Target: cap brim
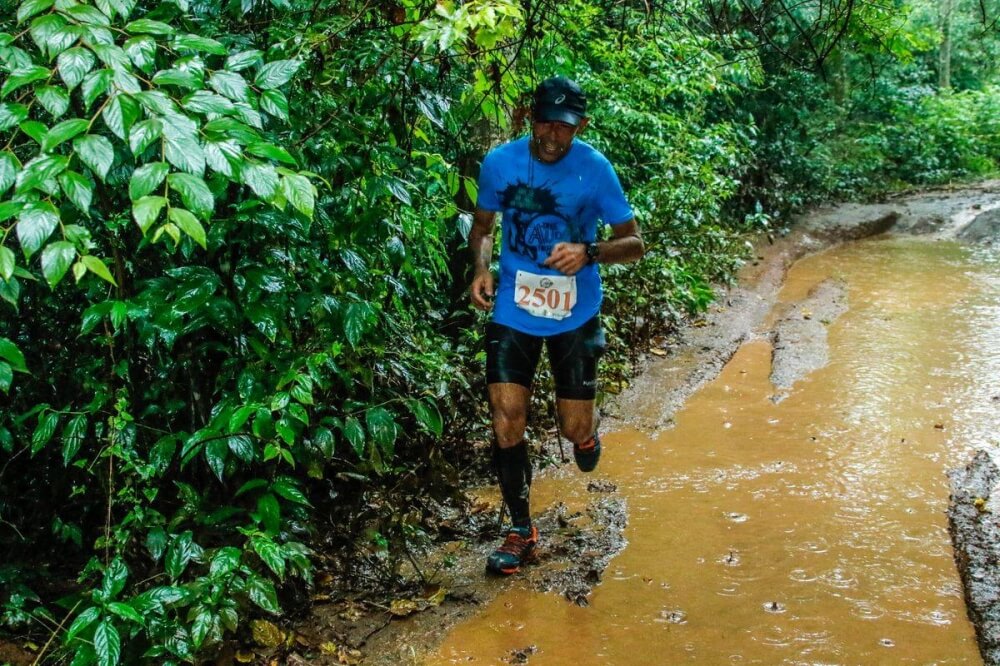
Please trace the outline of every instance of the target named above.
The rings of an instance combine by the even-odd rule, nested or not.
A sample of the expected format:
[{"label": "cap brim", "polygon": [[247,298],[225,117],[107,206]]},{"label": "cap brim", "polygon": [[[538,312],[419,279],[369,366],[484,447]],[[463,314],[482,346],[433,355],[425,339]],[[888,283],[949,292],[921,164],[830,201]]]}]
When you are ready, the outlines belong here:
[{"label": "cap brim", "polygon": [[578,126],[582,120],[583,116],[565,108],[559,107],[548,107],[542,106],[535,109],[533,119],[544,122],[562,122],[574,126]]}]

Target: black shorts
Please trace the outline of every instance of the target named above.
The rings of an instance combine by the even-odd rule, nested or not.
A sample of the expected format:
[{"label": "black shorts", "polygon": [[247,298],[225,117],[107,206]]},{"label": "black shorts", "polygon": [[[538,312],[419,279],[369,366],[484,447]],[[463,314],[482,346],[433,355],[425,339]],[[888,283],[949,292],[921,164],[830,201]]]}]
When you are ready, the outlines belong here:
[{"label": "black shorts", "polygon": [[504,325],[491,322],[487,325],[487,383],[514,383],[531,388],[544,340],[547,348],[557,396],[564,399],[593,400],[596,396],[597,364],[606,347],[605,335],[597,315],[576,329],[556,335],[544,337],[527,334]]}]

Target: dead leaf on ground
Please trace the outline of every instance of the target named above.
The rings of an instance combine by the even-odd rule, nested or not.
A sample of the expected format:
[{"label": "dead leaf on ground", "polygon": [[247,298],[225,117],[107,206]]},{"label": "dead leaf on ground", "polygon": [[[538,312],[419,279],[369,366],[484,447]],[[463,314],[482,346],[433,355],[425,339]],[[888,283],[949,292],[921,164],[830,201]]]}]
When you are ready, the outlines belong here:
[{"label": "dead leaf on ground", "polygon": [[654,348],[650,350],[652,354],[662,357],[667,356],[668,353],[665,350],[657,348]]},{"label": "dead leaf on ground", "polygon": [[255,658],[255,652],[248,650],[238,650],[235,655],[235,660],[240,663],[252,663]]},{"label": "dead leaf on ground", "polygon": [[441,586],[435,586],[429,595],[425,597],[425,601],[432,606],[439,606],[444,601],[448,593],[448,589]]},{"label": "dead leaf on ground", "polygon": [[264,647],[272,648],[282,644],[286,637],[285,633],[278,627],[269,621],[260,619],[251,621],[251,630],[254,642]]},{"label": "dead leaf on ground", "polygon": [[399,599],[391,601],[389,612],[396,617],[405,617],[420,610],[420,607],[417,602],[411,599]]}]

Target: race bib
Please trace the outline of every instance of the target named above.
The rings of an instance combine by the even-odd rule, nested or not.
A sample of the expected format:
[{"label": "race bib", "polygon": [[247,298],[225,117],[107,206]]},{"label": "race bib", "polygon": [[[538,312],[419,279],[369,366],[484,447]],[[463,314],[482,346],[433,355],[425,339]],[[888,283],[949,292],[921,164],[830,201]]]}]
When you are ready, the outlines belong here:
[{"label": "race bib", "polygon": [[518,269],[516,276],[514,295],[515,305],[534,316],[559,320],[569,317],[577,301],[576,276],[540,275]]}]

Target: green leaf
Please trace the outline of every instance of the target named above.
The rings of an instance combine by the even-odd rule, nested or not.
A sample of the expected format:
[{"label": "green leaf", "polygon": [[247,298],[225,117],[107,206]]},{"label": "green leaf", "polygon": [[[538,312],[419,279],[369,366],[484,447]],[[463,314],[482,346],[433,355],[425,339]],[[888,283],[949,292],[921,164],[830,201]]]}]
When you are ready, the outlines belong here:
[{"label": "green leaf", "polygon": [[161,185],[169,172],[170,168],[168,164],[164,162],[151,162],[136,169],[131,176],[129,187],[129,195],[132,200],[136,201],[151,193]]},{"label": "green leaf", "polygon": [[33,40],[39,49],[51,57],[59,51],[61,40],[55,37],[65,31],[67,26],[67,20],[57,13],[49,13],[32,20],[30,27],[30,33]]},{"label": "green leaf", "polygon": [[174,28],[168,24],[158,21],[147,19],[139,19],[130,23],[125,26],[126,31],[132,34],[141,34],[168,35],[174,33]]},{"label": "green leaf", "polygon": [[114,286],[118,286],[106,264],[98,257],[91,255],[86,255],[80,259],[86,267],[88,271],[103,279]]},{"label": "green leaf", "polygon": [[230,55],[227,59],[224,68],[230,71],[236,72],[244,70],[259,64],[262,60],[263,52],[259,50],[254,49]]},{"label": "green leaf", "polygon": [[209,86],[218,93],[234,101],[239,101],[244,102],[249,100],[249,86],[240,74],[220,70],[213,73],[208,82]]},{"label": "green leaf", "polygon": [[136,67],[145,72],[149,73],[155,63],[157,46],[156,42],[152,37],[146,36],[132,37],[124,43],[123,48],[128,56]]},{"label": "green leaf", "polygon": [[82,47],[74,47],[60,53],[57,59],[57,67],[62,79],[70,91],[80,84],[96,63],[96,59],[92,52]]},{"label": "green leaf", "polygon": [[182,208],[171,207],[168,212],[170,220],[204,249],[207,249],[205,230],[196,217],[189,211]]},{"label": "green leaf", "polygon": [[277,172],[273,165],[259,163],[251,160],[247,160],[244,165],[241,174],[244,184],[248,185],[258,196],[266,200],[271,199],[277,190],[279,182]]},{"label": "green leaf", "polygon": [[53,205],[47,202],[33,202],[23,208],[17,223],[17,235],[26,259],[30,258],[45,242],[58,225],[60,219],[58,211]]},{"label": "green leaf", "polygon": [[230,450],[236,457],[244,462],[249,463],[254,461],[255,453],[252,441],[247,435],[232,435],[226,441]]},{"label": "green leaf", "polygon": [[252,602],[265,611],[276,614],[282,612],[278,604],[274,587],[272,583],[258,576],[254,576],[250,583],[249,590],[249,596]]},{"label": "green leaf", "polygon": [[63,11],[81,23],[98,26],[108,26],[110,22],[107,16],[95,8],[88,5],[80,4],[75,4],[63,10]]},{"label": "green leaf", "polygon": [[109,139],[99,135],[89,134],[82,137],[76,138],[73,143],[75,152],[82,162],[88,166],[103,182],[114,161],[114,151]]},{"label": "green leaf", "polygon": [[131,96],[124,94],[115,94],[105,106],[102,112],[102,117],[107,127],[123,141],[128,141],[130,129],[140,115],[140,106]]},{"label": "green leaf", "polygon": [[[176,172],[171,174],[166,178],[170,187],[180,193],[182,200],[187,208],[207,221],[211,216],[214,209],[214,198],[207,185],[202,178],[190,174]],[[183,226],[178,223],[180,227],[186,231]]]},{"label": "green leaf", "polygon": [[42,271],[50,287],[54,288],[63,279],[76,257],[76,247],[68,241],[57,241],[47,245],[42,252],[41,261]]},{"label": "green leaf", "polygon": [[162,70],[156,73],[152,79],[153,83],[161,86],[170,85],[193,90],[201,89],[203,85],[202,77],[194,71],[171,68],[173,69]]},{"label": "green leaf", "polygon": [[258,498],[257,509],[261,521],[269,533],[276,534],[280,528],[280,505],[276,497],[270,493],[264,493]]},{"label": "green leaf", "polygon": [[82,82],[81,89],[85,105],[85,109],[89,109],[97,98],[106,93],[109,87],[113,77],[113,72],[109,69],[101,69],[90,73],[85,76]]},{"label": "green leaf", "polygon": [[128,574],[128,569],[124,562],[119,558],[115,558],[108,566],[104,573],[102,581],[101,593],[104,600],[110,600],[116,597],[124,589]]},{"label": "green leaf", "polygon": [[65,171],[58,176],[58,181],[66,197],[83,213],[88,216],[93,194],[93,185],[90,180],[80,174],[73,171]]},{"label": "green leaf", "polygon": [[194,648],[198,649],[201,647],[209,633],[215,620],[214,614],[204,607],[200,607],[201,609],[196,614],[193,622],[191,635]]},{"label": "green leaf", "polygon": [[239,565],[242,553],[238,548],[232,547],[221,547],[213,556],[210,565],[210,575],[214,577],[216,576],[228,574],[235,570]]},{"label": "green leaf", "polygon": [[25,133],[41,146],[48,129],[43,123],[32,120],[28,120],[21,123],[19,127],[21,131]]},{"label": "green leaf", "polygon": [[22,171],[18,174],[16,190],[22,193],[34,188],[47,192],[53,187],[52,180],[68,167],[70,161],[67,157],[59,155],[40,155],[27,163]]},{"label": "green leaf", "polygon": [[121,650],[120,637],[118,632],[110,618],[106,618],[99,623],[94,636],[94,646],[98,659],[98,666],[117,666],[120,658]]},{"label": "green leaf", "polygon": [[297,167],[297,163],[294,157],[284,149],[267,142],[254,142],[247,146],[246,151],[251,154],[292,165]]},{"label": "green leaf", "polygon": [[36,89],[36,98],[46,111],[55,118],[61,117],[68,109],[70,102],[70,98],[68,92],[64,88],[57,86],[44,86]]},{"label": "green leaf", "polygon": [[273,89],[277,88],[286,83],[291,79],[302,64],[300,60],[281,60],[268,63],[261,68],[255,78],[255,84],[260,88],[264,90]]},{"label": "green leaf", "polygon": [[14,252],[8,248],[0,245],[0,277],[5,282],[10,280],[13,275],[16,265],[16,260]]},{"label": "green leaf", "polygon": [[181,103],[184,108],[193,112],[205,114],[222,114],[233,111],[234,107],[233,102],[218,94],[203,90],[199,90],[183,98]]},{"label": "green leaf", "polygon": [[169,125],[164,125],[164,154],[168,162],[179,169],[199,176],[204,172],[205,162],[204,152],[195,135],[177,131]]},{"label": "green leaf", "polygon": [[407,401],[408,406],[420,425],[429,432],[440,438],[443,433],[443,424],[441,415],[435,404],[428,405],[424,400],[412,399]]},{"label": "green leaf", "polygon": [[315,203],[315,188],[311,182],[306,177],[294,174],[283,176],[281,181],[282,191],[287,200],[299,211],[311,219],[313,215]]},{"label": "green leaf", "polygon": [[143,616],[131,606],[126,603],[120,602],[113,602],[108,604],[107,609],[115,615],[134,624],[141,625],[145,624]]},{"label": "green leaf", "polygon": [[265,564],[278,576],[279,580],[283,580],[285,572],[285,561],[280,547],[269,538],[259,537],[254,537],[251,541],[254,550]]},{"label": "green leaf", "polygon": [[19,169],[19,163],[15,156],[9,152],[0,152],[0,194],[6,191],[16,180],[17,173]]},{"label": "green leaf", "polygon": [[204,449],[204,454],[208,465],[220,482],[224,481],[225,463],[228,456],[228,444],[226,440],[222,439],[213,439]]},{"label": "green leaf", "polygon": [[406,190],[404,182],[397,178],[389,177],[384,181],[387,187],[394,197],[407,206],[412,206],[412,200],[407,190]]},{"label": "green leaf", "polygon": [[138,155],[145,151],[151,143],[161,137],[163,128],[162,123],[157,119],[151,119],[138,122],[132,128],[129,134],[129,145],[133,155]]},{"label": "green leaf", "polygon": [[343,426],[342,431],[344,435],[359,458],[363,458],[365,447],[365,441],[366,437],[364,428],[357,418],[352,416],[347,418]]},{"label": "green leaf", "polygon": [[59,421],[59,413],[48,411],[43,413],[39,416],[38,423],[32,435],[32,442],[31,455],[34,456],[50,441],[55,431]]},{"label": "green leaf", "polygon": [[11,341],[0,336],[0,358],[4,359],[10,364],[14,371],[28,373],[24,356],[16,345]]},{"label": "green leaf", "polygon": [[167,203],[167,199],[159,196],[146,196],[134,202],[133,207],[133,216],[144,235],[157,219],[161,210]]},{"label": "green leaf", "polygon": [[47,79],[50,75],[50,71],[44,67],[36,66],[30,66],[16,69],[8,76],[0,89],[0,98],[4,97],[21,87],[40,80]]},{"label": "green leaf", "polygon": [[66,644],[70,644],[77,635],[96,621],[100,615],[100,610],[97,606],[92,606],[81,612],[76,618],[68,630],[64,640]]},{"label": "green leaf", "polygon": [[398,427],[391,413],[382,407],[377,407],[366,411],[366,422],[370,436],[375,442],[383,454],[387,457],[391,456],[394,450],[394,444],[398,435]]},{"label": "green leaf", "polygon": [[17,22],[22,23],[33,16],[52,7],[55,0],[26,0],[20,4],[17,13]]},{"label": "green leaf", "polygon": [[62,433],[62,441],[63,445],[62,449],[64,466],[67,468],[74,459],[82,446],[87,430],[87,419],[85,415],[80,414],[73,417],[67,424]]},{"label": "green leaf", "polygon": [[207,165],[215,171],[223,174],[231,178],[235,177],[238,168],[244,161],[238,144],[232,140],[220,142],[206,142],[204,148]]},{"label": "green leaf", "polygon": [[228,51],[223,44],[213,39],[208,38],[193,34],[183,34],[175,37],[173,41],[173,47],[178,50],[189,50],[199,52],[203,52],[215,55],[227,55]]},{"label": "green leaf", "polygon": [[271,490],[280,496],[290,501],[307,506],[311,506],[304,493],[300,490],[296,481],[289,477],[278,477],[271,486]]},{"label": "green leaf", "polygon": [[362,336],[372,325],[372,318],[373,312],[370,304],[366,302],[360,303],[352,303],[346,308],[343,325],[345,333],[349,343],[354,347],[360,342]]},{"label": "green leaf", "polygon": [[8,394],[13,381],[13,371],[11,367],[8,363],[0,361],[0,389],[3,393]]},{"label": "green leaf", "polygon": [[260,97],[260,106],[262,110],[271,115],[286,121],[288,121],[289,113],[289,105],[287,99],[284,94],[276,90],[264,90]]},{"label": "green leaf", "polygon": [[48,152],[60,144],[86,131],[89,126],[89,121],[82,119],[76,118],[63,121],[54,126],[47,132],[42,143],[42,150]]},{"label": "green leaf", "polygon": [[23,104],[17,103],[0,103],[0,132],[9,130],[11,128],[16,126],[25,120],[28,115],[28,107]]}]

